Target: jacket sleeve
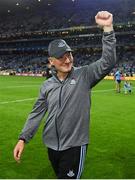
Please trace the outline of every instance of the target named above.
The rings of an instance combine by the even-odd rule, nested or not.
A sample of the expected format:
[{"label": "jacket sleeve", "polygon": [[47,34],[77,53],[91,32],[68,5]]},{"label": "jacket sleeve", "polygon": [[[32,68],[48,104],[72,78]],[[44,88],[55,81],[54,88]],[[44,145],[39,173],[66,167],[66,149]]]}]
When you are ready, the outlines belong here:
[{"label": "jacket sleeve", "polygon": [[43,92],[43,85],[40,90],[39,96],[35,104],[34,105],[32,110],[28,117],[23,129],[19,137],[19,139],[24,139],[27,144],[32,137],[33,137],[37,130],[39,126],[41,121],[45,114],[47,110],[48,105],[47,104],[47,100],[44,93]]},{"label": "jacket sleeve", "polygon": [[102,55],[100,59],[95,62],[91,64],[86,67],[86,77],[87,83],[90,89],[91,88],[94,86],[109,73],[116,63],[116,40],[115,35],[113,31],[109,32],[111,33],[105,33],[103,34],[102,43]]}]

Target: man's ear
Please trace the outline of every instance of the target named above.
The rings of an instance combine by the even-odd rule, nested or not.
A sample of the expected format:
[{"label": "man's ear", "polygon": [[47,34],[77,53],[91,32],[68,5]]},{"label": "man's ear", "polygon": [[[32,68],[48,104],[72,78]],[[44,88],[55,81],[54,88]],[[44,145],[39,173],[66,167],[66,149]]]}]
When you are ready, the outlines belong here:
[{"label": "man's ear", "polygon": [[51,66],[53,66],[53,58],[49,57],[48,60]]}]

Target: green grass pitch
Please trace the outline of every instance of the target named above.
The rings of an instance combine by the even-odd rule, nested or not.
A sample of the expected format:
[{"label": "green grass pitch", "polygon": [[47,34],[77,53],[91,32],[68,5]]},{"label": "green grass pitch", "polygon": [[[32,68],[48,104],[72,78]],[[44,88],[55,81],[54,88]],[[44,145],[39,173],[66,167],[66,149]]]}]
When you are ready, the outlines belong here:
[{"label": "green grass pitch", "polygon": [[[114,91],[115,85],[114,81],[108,80],[103,80],[92,90],[92,107],[91,112],[90,135],[90,142],[87,153],[84,170],[82,178],[91,179],[135,179],[135,112],[135,96],[134,92],[130,95],[125,95],[123,91],[119,94]],[[45,78],[27,77],[0,76],[0,179],[41,179],[56,178],[47,156],[47,151],[42,142],[42,130],[46,119],[44,118],[35,136],[30,143],[26,145],[21,161],[18,165],[13,158],[13,150],[18,138],[20,132],[28,115],[31,110],[39,91],[40,87]],[[132,82],[132,83],[134,87],[134,82]]]}]

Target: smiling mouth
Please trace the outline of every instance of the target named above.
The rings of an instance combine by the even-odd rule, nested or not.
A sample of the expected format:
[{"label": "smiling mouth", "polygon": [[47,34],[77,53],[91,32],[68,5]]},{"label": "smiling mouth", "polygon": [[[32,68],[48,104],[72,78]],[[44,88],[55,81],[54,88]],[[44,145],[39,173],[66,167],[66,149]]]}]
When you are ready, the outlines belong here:
[{"label": "smiling mouth", "polygon": [[73,64],[69,63],[71,64],[66,64],[63,66],[68,67],[69,67]]}]

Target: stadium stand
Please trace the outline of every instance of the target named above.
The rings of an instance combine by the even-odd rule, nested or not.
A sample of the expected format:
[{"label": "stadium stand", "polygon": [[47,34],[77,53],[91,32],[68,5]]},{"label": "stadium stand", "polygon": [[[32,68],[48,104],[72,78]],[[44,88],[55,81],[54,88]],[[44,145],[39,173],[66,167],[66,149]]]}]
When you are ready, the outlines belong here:
[{"label": "stadium stand", "polygon": [[[19,73],[38,73],[42,74],[45,71],[47,62],[47,46],[52,39],[61,38],[65,39],[70,44],[74,51],[75,66],[85,65],[93,62],[100,58],[101,54],[101,38],[102,32],[96,26],[94,23],[94,17],[97,11],[106,9],[114,14],[116,36],[117,38],[117,56],[120,61],[116,68],[120,67],[127,76],[135,74],[135,59],[134,55],[135,49],[135,1],[133,0],[119,0],[115,1],[111,0],[110,1],[104,0],[101,1],[97,0],[93,1],[83,0],[73,0],[69,1],[63,0],[53,1],[55,0],[40,1],[42,2],[34,1],[31,3],[27,0],[26,1],[17,5],[10,4],[10,7],[5,6],[5,8],[1,10],[0,23],[0,70],[1,72],[5,71]],[[115,67],[114,69],[111,73],[115,72]]]}]

